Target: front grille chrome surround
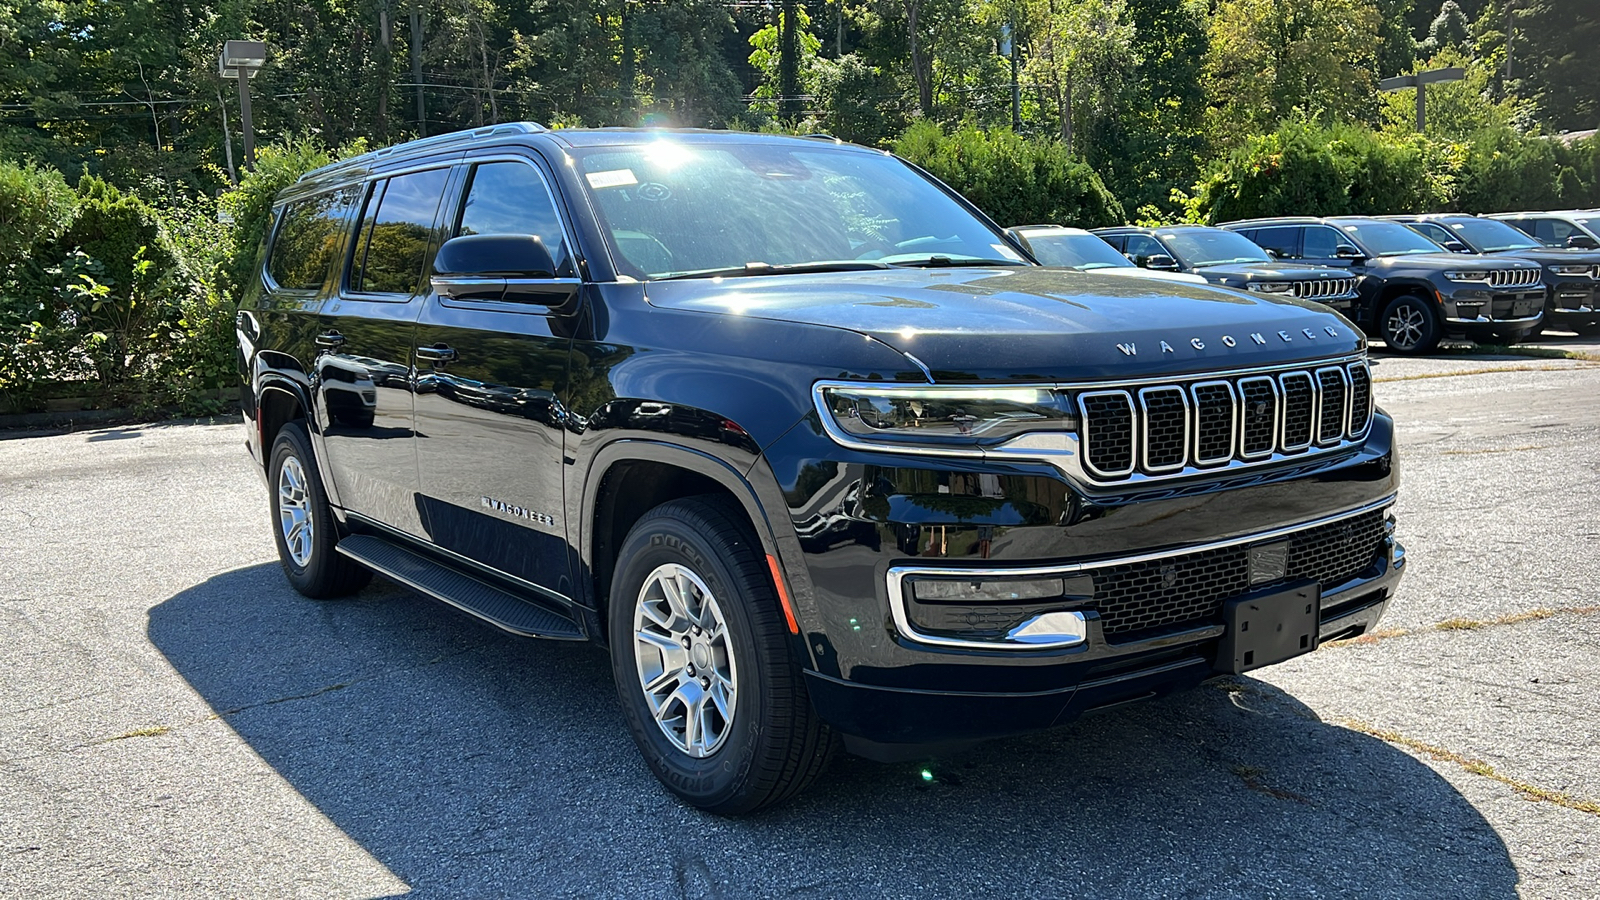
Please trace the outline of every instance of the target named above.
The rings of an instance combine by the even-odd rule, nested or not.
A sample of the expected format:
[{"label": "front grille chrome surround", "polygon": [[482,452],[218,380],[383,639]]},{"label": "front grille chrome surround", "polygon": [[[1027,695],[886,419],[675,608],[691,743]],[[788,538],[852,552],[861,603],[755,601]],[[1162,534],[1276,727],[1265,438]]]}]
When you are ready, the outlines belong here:
[{"label": "front grille chrome surround", "polygon": [[[1191,408],[1188,395],[1180,388],[1171,386],[1141,388],[1138,392],[1139,406],[1144,418],[1144,427],[1141,431],[1143,470],[1153,473],[1176,471],[1183,469],[1189,460],[1187,436],[1191,429]],[[1171,411],[1173,398],[1177,400],[1181,415],[1176,435],[1172,433]],[[1152,451],[1152,435],[1156,446]]]},{"label": "front grille chrome surround", "polygon": [[1323,301],[1334,299],[1347,299],[1357,296],[1357,279],[1349,277],[1294,281],[1292,290],[1293,296],[1299,299]]},{"label": "front grille chrome surround", "polygon": [[[1190,389],[1195,405],[1194,444],[1193,451],[1196,465],[1211,466],[1227,463],[1235,456],[1239,420],[1237,396],[1231,381],[1213,380],[1193,384]],[[1225,421],[1217,413],[1225,413]],[[1218,429],[1225,429],[1219,437]]]},{"label": "front grille chrome surround", "polygon": [[[1103,390],[1081,393],[1077,400],[1082,417],[1080,434],[1084,464],[1093,475],[1109,478],[1115,478],[1132,474],[1135,468],[1133,451],[1138,442],[1140,430],[1132,395],[1127,390]],[[1099,464],[1117,457],[1123,443],[1127,446],[1127,465],[1115,466]],[[1113,416],[1120,416],[1124,407],[1128,417],[1127,432],[1125,436],[1120,422],[1106,421]],[[1090,424],[1091,418],[1099,418],[1103,423],[1092,430],[1105,432],[1092,434]],[[1097,446],[1096,441],[1101,442],[1105,447]]]},{"label": "front grille chrome surround", "polygon": [[1350,374],[1342,367],[1324,367],[1316,370],[1316,385],[1320,393],[1317,423],[1317,443],[1322,446],[1339,443],[1349,432],[1351,385]]}]

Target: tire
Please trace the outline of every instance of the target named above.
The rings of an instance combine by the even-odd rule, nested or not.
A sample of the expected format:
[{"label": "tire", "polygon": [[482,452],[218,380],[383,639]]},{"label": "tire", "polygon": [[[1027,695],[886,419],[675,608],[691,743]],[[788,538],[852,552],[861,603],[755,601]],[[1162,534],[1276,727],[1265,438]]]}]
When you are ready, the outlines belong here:
[{"label": "tire", "polygon": [[[802,670],[791,650],[792,639],[764,559],[741,510],[717,497],[702,497],[670,502],[650,511],[635,525],[621,546],[610,593],[608,616],[612,666],[624,717],[649,767],[665,786],[689,804],[720,815],[738,815],[788,800],[825,770],[838,740],[816,714],[804,687]],[[682,599],[675,605],[668,595],[674,589]]]},{"label": "tire", "polygon": [[291,585],[302,595],[315,599],[327,599],[345,596],[357,592],[371,580],[371,571],[335,549],[338,538],[337,523],[331,513],[304,427],[297,421],[283,426],[273,444],[268,473],[273,532],[283,569]]},{"label": "tire", "polygon": [[1419,355],[1428,353],[1436,348],[1442,336],[1442,331],[1436,312],[1428,301],[1416,295],[1406,294],[1395,298],[1385,307],[1380,320],[1380,330],[1385,343],[1392,352],[1408,355]]}]

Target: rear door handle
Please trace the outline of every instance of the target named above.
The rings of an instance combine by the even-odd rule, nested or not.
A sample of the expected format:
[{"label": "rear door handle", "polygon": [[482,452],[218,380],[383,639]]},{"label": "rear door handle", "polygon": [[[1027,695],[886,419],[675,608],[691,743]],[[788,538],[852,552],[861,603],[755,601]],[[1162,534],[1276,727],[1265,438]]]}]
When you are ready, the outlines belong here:
[{"label": "rear door handle", "polygon": [[416,347],[416,354],[419,360],[423,360],[435,362],[444,362],[454,360],[457,356],[455,349],[442,345]]},{"label": "rear door handle", "polygon": [[324,348],[333,348],[342,345],[345,341],[344,336],[337,331],[330,331],[319,334],[315,337],[314,342],[316,346]]}]

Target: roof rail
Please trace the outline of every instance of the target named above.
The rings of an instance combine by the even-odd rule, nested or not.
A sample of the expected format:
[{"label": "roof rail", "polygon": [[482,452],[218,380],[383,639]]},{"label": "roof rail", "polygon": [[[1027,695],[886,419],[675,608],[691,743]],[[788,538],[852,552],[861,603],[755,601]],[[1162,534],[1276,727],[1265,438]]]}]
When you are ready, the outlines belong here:
[{"label": "roof rail", "polygon": [[420,150],[432,150],[448,148],[453,145],[469,143],[487,137],[504,134],[530,134],[549,131],[543,124],[524,122],[503,123],[427,137],[375,150],[336,162],[303,175],[299,180],[306,181],[315,176],[319,178],[338,171],[373,163],[390,156],[403,153],[407,154]]}]

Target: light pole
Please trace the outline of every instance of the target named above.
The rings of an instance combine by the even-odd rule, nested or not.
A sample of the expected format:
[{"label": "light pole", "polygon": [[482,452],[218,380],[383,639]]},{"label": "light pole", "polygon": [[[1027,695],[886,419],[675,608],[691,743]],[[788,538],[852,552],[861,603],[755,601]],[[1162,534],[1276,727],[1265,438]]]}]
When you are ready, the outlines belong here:
[{"label": "light pole", "polygon": [[1382,91],[1391,91],[1414,87],[1416,91],[1416,105],[1417,131],[1425,134],[1425,121],[1426,109],[1425,92],[1427,84],[1459,81],[1464,78],[1464,70],[1459,67],[1451,67],[1383,79],[1379,86]]},{"label": "light pole", "polygon": [[255,160],[254,153],[253,128],[248,81],[258,73],[266,61],[267,48],[265,43],[257,41],[228,40],[219,58],[219,74],[224,78],[238,80],[243,133],[245,168],[253,171]]}]

